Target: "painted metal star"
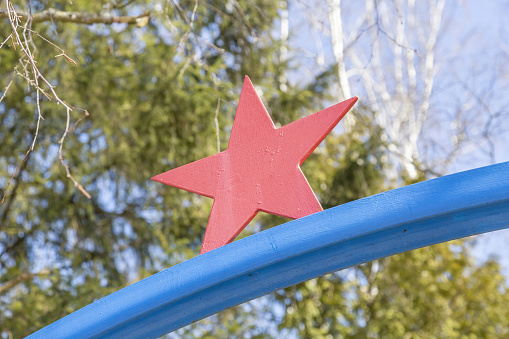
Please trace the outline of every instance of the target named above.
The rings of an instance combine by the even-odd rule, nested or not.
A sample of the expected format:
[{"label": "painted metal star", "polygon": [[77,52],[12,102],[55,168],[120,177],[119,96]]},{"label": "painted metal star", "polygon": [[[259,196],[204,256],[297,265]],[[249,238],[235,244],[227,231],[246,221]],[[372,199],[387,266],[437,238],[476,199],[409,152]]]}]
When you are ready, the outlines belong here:
[{"label": "painted metal star", "polygon": [[294,219],[321,211],[322,207],[314,194],[301,170],[300,166],[357,101],[356,97],[347,100],[282,127],[276,128],[249,78],[246,75],[240,98],[228,146],[224,151],[155,176],[152,180],[212,198],[214,201],[200,254],[207,252],[229,243],[242,231],[259,211],[265,212]]}]

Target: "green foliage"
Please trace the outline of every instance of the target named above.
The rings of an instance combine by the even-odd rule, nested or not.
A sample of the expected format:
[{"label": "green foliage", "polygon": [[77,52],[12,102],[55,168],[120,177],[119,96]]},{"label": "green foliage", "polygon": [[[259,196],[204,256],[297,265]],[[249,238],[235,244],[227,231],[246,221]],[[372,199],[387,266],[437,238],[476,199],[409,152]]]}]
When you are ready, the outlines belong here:
[{"label": "green foliage", "polygon": [[490,261],[479,267],[472,262],[469,243],[456,241],[409,252],[370,263],[346,271],[319,278],[287,289],[284,295],[278,294],[278,298],[287,308],[286,316],[280,326],[284,328],[294,327],[299,329],[299,337],[306,338],[389,338],[500,338],[508,336],[509,318],[504,305],[508,299],[507,287],[499,272],[500,268],[496,262]]},{"label": "green foliage", "polygon": [[[203,1],[180,1],[178,6],[142,1],[115,10],[120,16],[152,10],[153,19],[144,27],[62,24],[40,23],[33,28],[63,48],[78,63],[78,67],[54,56],[59,50],[36,37],[38,67],[67,104],[87,109],[91,115],[79,122],[63,144],[63,155],[73,175],[93,197],[89,201],[72,184],[58,158],[58,141],[64,132],[67,116],[61,106],[44,99],[40,106],[44,117],[36,146],[15,177],[0,210],[0,285],[26,278],[0,295],[0,332],[3,337],[23,337],[73,311],[129,284],[198,254],[212,200],[149,181],[151,176],[217,152],[217,137],[222,150],[226,148],[244,75],[263,91],[263,98],[275,122],[283,125],[326,106],[335,69],[328,70],[306,83],[281,88],[281,76],[289,72],[289,63],[278,60],[281,43],[273,34],[278,21],[278,1]],[[507,334],[509,314],[503,307],[508,297],[496,262],[474,266],[466,243],[458,242],[453,247],[443,245],[407,253],[300,284],[258,301],[228,310],[179,331],[179,336],[200,338],[279,337],[294,333],[303,338],[338,337],[502,337]],[[371,126],[371,111],[355,110],[367,123],[358,125],[348,134],[331,134],[308,159],[302,169],[326,208],[386,190],[393,184],[386,180],[385,149],[379,140],[376,126]],[[0,107],[0,185],[2,194],[33,140],[36,121],[36,92],[18,75]],[[92,1],[74,0],[70,2],[32,2],[35,12],[51,7],[58,10],[100,12],[104,4]],[[0,89],[8,83],[21,52],[6,45],[0,49]],[[284,218],[260,214],[241,236],[285,222]],[[71,112],[71,127],[84,116],[77,108]],[[10,31],[6,20],[0,22],[0,35]],[[280,327],[260,324],[270,321]]]}]

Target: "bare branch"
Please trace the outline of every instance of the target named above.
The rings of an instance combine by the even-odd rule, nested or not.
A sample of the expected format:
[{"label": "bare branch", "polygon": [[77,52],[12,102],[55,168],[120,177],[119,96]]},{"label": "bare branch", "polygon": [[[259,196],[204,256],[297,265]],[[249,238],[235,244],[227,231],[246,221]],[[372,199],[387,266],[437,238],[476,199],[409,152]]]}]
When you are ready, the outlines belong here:
[{"label": "bare branch", "polygon": [[83,116],[76,121],[74,125],[70,131],[70,132],[74,132],[76,129],[78,124],[84,119],[89,116],[90,116],[90,113],[85,109],[74,107],[70,107],[76,110],[83,111]]},{"label": "bare branch", "polygon": [[0,200],[0,204],[3,204],[7,195],[8,190],[12,181],[17,174],[20,173],[20,169],[27,159],[28,156],[31,150],[30,148],[26,153],[23,159],[11,177],[9,181],[6,186],[5,191],[4,189],[4,194],[1,201]]},{"label": "bare branch", "polygon": [[15,75],[13,74],[12,78],[11,79],[4,90],[2,96],[0,98],[0,103],[2,102],[6,95],[8,91],[14,80]]},{"label": "bare branch", "polygon": [[[18,75],[27,80],[29,86],[35,88],[37,96],[36,104],[38,116],[32,144],[27,151],[24,158],[11,178],[4,193],[1,203],[3,202],[7,193],[7,189],[14,178],[18,173],[20,169],[35,146],[38,135],[40,124],[43,119],[40,106],[40,93],[44,94],[49,100],[53,100],[65,107],[67,115],[67,121],[65,131],[59,143],[59,159],[66,170],[67,176],[72,180],[74,184],[87,198],[91,198],[90,194],[75,180],[70,173],[69,167],[64,161],[62,154],[63,143],[67,134],[71,131],[69,127],[70,123],[70,112],[74,107],[69,105],[57,95],[55,88],[43,75],[37,66],[37,62],[34,56],[36,51],[36,47],[32,39],[32,34],[36,35],[62,52],[55,57],[63,56],[70,63],[77,64],[74,60],[67,56],[64,50],[31,29],[33,18],[31,11],[27,12],[23,12],[26,18],[25,24],[21,26],[21,20],[23,16],[18,13],[10,0],[6,0],[5,10],[0,13],[0,17],[3,12],[8,17],[12,30],[10,37],[14,51],[18,45],[22,54],[19,59],[19,64],[14,69],[13,76]],[[39,78],[49,89],[51,95],[45,92],[41,87],[39,83]],[[11,80],[3,94],[2,99],[12,83]],[[83,117],[76,122],[75,126],[85,117]],[[17,31],[22,27],[22,35]],[[84,116],[88,116],[88,112],[85,110]],[[22,70],[18,70],[18,66],[21,66]],[[0,47],[6,42],[4,41]]]},{"label": "bare branch", "polygon": [[5,43],[10,40],[11,40],[12,36],[12,34],[11,34],[1,43],[0,44],[0,48],[2,48]]},{"label": "bare branch", "polygon": [[[116,16],[109,13],[95,13],[59,11],[54,9],[49,9],[32,15],[32,22],[36,23],[52,21],[53,22],[69,22],[89,25],[101,23],[110,25],[114,23],[125,23],[129,25],[135,25],[139,27],[142,27],[146,25],[150,19],[150,13],[149,11],[137,16]],[[19,11],[18,9],[17,13],[21,18],[26,20],[30,14],[26,11]],[[9,16],[9,10],[0,10],[0,18],[5,18]]]},{"label": "bare branch", "polygon": [[220,107],[221,99],[222,98],[218,97],[216,110],[214,120],[215,121],[216,133],[217,145],[218,153],[221,153],[220,142],[219,126],[218,117]]},{"label": "bare branch", "polygon": [[69,126],[70,128],[70,112],[71,108],[67,107],[67,118],[66,127],[63,135],[59,142],[58,142],[60,145],[58,153],[58,157],[64,167],[66,171],[67,177],[73,182],[75,187],[84,195],[89,199],[91,199],[91,196],[75,178],[71,175],[69,165],[66,164],[62,153],[64,140],[70,131]]},{"label": "bare branch", "polygon": [[42,275],[46,275],[50,274],[50,273],[49,269],[44,269],[36,273],[23,273],[8,281],[2,285],[0,287],[0,295],[12,288],[27,280],[33,279],[34,277]]}]

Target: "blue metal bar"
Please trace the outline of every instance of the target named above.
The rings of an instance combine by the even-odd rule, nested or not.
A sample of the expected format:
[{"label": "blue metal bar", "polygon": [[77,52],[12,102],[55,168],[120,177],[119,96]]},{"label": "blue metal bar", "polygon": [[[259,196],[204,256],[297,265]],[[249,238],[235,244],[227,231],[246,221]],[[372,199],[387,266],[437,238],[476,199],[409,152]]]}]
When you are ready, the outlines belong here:
[{"label": "blue metal bar", "polygon": [[118,291],[89,305],[34,333],[29,338],[155,338],[227,308],[315,277],[379,258],[467,236],[509,228],[509,162],[507,162],[439,178],[393,190],[329,209],[259,233],[186,261]]}]

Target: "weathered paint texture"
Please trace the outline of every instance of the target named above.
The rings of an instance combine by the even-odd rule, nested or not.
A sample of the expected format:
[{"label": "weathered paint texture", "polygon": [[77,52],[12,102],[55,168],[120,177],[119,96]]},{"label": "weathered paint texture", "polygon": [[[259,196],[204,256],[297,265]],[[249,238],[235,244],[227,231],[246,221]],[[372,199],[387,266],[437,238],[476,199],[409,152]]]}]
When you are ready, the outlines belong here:
[{"label": "weathered paint texture", "polygon": [[155,338],[222,310],[288,286],[347,267],[418,248],[472,235],[509,228],[509,162],[507,162],[439,178],[393,190],[329,209],[258,233],[182,263],[125,288],[79,310],[31,335],[29,339],[50,338]]},{"label": "weathered paint texture", "polygon": [[358,98],[352,98],[280,128],[276,128],[249,78],[246,76],[237,109],[228,148],[222,152],[155,176],[153,180],[213,198],[214,202],[208,223],[202,247],[201,254],[231,242],[246,227],[259,210],[260,211],[295,219],[323,210],[299,167],[337,124],[356,102]]}]

